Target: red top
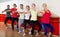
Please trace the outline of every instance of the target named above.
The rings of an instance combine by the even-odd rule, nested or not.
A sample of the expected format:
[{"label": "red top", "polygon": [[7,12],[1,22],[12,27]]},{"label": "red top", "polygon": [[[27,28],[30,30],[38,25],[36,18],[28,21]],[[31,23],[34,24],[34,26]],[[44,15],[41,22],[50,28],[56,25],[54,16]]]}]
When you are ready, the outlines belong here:
[{"label": "red top", "polygon": [[18,10],[16,8],[12,8],[11,10],[12,14],[11,16],[14,18],[18,18],[18,12],[15,12]]},{"label": "red top", "polygon": [[42,19],[42,23],[44,23],[49,24],[50,22],[50,18],[51,14],[49,10],[48,11],[44,11],[46,12],[44,13]]}]

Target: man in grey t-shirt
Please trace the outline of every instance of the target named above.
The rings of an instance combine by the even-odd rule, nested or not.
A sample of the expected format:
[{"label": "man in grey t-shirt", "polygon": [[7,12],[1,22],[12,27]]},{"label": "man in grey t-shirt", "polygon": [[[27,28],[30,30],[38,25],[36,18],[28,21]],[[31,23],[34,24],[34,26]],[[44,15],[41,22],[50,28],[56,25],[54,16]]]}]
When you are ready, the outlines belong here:
[{"label": "man in grey t-shirt", "polygon": [[7,28],[7,24],[6,24],[9,19],[11,20],[11,14],[10,16],[11,10],[10,9],[10,5],[7,5],[7,10],[6,8],[3,12],[2,10],[2,14],[4,12],[6,12],[6,19],[4,23],[6,26]]}]

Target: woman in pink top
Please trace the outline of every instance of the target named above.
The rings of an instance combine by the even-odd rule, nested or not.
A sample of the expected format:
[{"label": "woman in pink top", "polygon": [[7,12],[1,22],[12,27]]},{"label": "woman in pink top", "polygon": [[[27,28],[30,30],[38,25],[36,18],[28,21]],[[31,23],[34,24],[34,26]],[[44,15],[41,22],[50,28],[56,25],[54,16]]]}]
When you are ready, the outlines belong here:
[{"label": "woman in pink top", "polygon": [[42,11],[43,15],[41,22],[42,23],[42,27],[44,30],[44,34],[45,36],[43,37],[47,37],[47,27],[50,28],[50,31],[48,36],[51,37],[51,33],[53,32],[53,28],[50,23],[50,19],[51,13],[47,8],[47,4],[45,3],[43,3],[43,9],[45,10]]},{"label": "woman in pink top", "polygon": [[44,12],[42,19],[42,23],[44,23],[49,24],[50,22],[50,18],[51,14],[49,10],[46,11],[45,9]]}]

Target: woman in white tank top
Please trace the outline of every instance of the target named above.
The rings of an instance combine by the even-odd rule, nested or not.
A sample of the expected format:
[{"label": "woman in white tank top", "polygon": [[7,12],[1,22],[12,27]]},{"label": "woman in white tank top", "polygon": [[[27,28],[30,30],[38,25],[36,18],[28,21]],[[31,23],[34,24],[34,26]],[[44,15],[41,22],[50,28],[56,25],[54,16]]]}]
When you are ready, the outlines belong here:
[{"label": "woman in white tank top", "polygon": [[[24,14],[24,29],[26,32],[27,24],[29,24],[30,20],[29,22],[30,16],[30,8],[27,4],[26,9],[26,10]],[[25,33],[25,31],[23,35],[24,37]]]},{"label": "woman in white tank top", "polygon": [[[28,13],[25,14],[25,18],[23,19],[28,20],[30,19],[30,11],[28,11]],[[26,11],[26,12],[27,12],[27,11]]]}]

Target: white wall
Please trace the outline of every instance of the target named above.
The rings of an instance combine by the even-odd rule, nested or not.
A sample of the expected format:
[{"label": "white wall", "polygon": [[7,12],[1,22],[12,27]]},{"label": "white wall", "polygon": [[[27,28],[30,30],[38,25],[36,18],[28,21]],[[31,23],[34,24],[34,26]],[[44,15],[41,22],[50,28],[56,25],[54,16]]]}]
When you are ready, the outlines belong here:
[{"label": "white wall", "polygon": [[[11,7],[11,9],[14,3],[18,4],[18,2],[13,0],[14,1],[11,1],[0,3],[0,15],[4,9],[5,10],[7,5],[10,5]],[[5,14],[4,12],[3,14]]]},{"label": "white wall", "polygon": [[48,7],[51,11],[53,13],[60,17],[60,0],[29,0],[29,4],[34,3],[36,4],[38,9],[42,10],[42,5],[43,3],[47,3]]},{"label": "white wall", "polygon": [[11,5],[12,8],[12,4],[15,3],[18,5],[18,9],[19,7],[19,6],[21,3],[25,5],[23,6],[30,5],[33,3],[34,3],[38,6],[36,7],[41,10],[42,8],[42,3],[47,3],[48,7],[51,11],[52,12],[59,16],[60,16],[60,4],[59,6],[60,0],[14,0],[12,1],[0,3],[0,14],[1,12],[1,11],[5,9],[7,4]]}]

